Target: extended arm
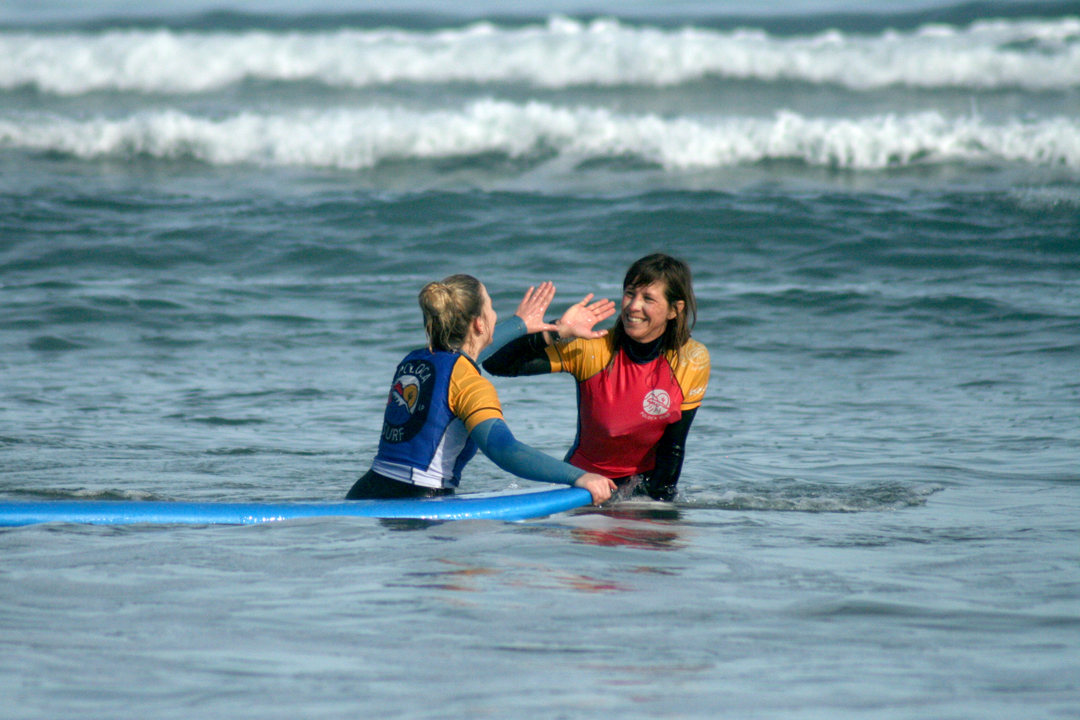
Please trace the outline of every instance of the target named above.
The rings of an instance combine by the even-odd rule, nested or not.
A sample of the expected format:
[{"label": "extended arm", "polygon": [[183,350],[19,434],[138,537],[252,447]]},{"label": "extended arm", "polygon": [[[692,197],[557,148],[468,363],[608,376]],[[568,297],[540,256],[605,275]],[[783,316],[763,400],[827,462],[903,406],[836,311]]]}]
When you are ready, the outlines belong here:
[{"label": "extended arm", "polygon": [[498,351],[493,351],[482,355],[484,369],[496,376],[515,376],[551,373],[551,365],[544,349],[553,342],[555,334],[561,339],[580,338],[598,338],[607,334],[607,330],[593,330],[594,325],[615,314],[615,303],[607,299],[590,302],[594,296],[590,293],[581,301],[571,306],[555,324],[547,327],[552,331],[537,332],[521,337],[512,338]]},{"label": "extended arm", "polygon": [[687,435],[696,413],[696,408],[682,412],[680,420],[668,426],[657,446],[656,464],[646,483],[646,490],[651,497],[658,500],[672,501],[675,497],[683,461]]},{"label": "extended arm", "polygon": [[498,350],[482,356],[484,369],[493,375],[508,377],[551,373],[551,363],[545,351],[548,344],[545,338],[545,333],[537,333],[513,339]]},{"label": "extended arm", "polygon": [[524,479],[583,487],[593,495],[594,503],[598,504],[608,499],[616,485],[606,478],[586,472],[538,451],[515,439],[509,428],[502,419],[492,418],[482,422],[473,429],[470,436],[481,450],[500,468]]},{"label": "extended arm", "polygon": [[489,357],[510,343],[525,336],[526,330],[526,324],[523,319],[515,315],[505,321],[497,324],[494,329],[492,342],[479,354],[478,361],[482,363]]},{"label": "extended arm", "polygon": [[555,288],[551,282],[545,281],[537,287],[528,288],[514,315],[508,320],[495,326],[492,341],[479,355],[477,359],[481,363],[508,343],[529,333],[539,333],[556,330],[556,326],[545,322],[543,316],[554,296]]}]

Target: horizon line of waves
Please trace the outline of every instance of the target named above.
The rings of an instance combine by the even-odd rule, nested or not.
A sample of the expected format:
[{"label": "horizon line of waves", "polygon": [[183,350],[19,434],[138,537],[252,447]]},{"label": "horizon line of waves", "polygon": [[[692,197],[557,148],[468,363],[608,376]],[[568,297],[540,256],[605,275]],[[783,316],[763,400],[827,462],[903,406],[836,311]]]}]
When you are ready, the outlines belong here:
[{"label": "horizon line of waves", "polygon": [[1012,163],[1071,168],[1080,168],[1080,121],[1061,117],[994,124],[975,116],[948,118],[936,112],[856,118],[811,118],[785,110],[770,118],[668,119],[653,115],[621,115],[605,109],[562,108],[539,102],[523,104],[484,99],[453,111],[420,112],[396,108],[343,109],[270,115],[246,112],[219,120],[173,110],[141,112],[126,118],[78,120],[50,115],[0,118],[0,148],[68,155],[83,159],[147,157],[168,160],[192,160],[215,165],[285,166],[361,170],[396,161],[449,161],[465,158],[510,158],[526,166],[555,159],[586,166],[595,162],[632,160],[667,170],[701,170],[776,161],[796,161],[808,166],[850,170],[874,170],[953,163]]},{"label": "horizon line of waves", "polygon": [[181,94],[215,91],[248,79],[282,82],[315,81],[338,87],[365,87],[398,83],[519,83],[552,89],[580,86],[671,86],[712,77],[741,80],[830,84],[863,91],[899,86],[924,89],[955,88],[982,90],[1013,88],[1038,91],[1067,90],[1080,86],[1080,18],[981,21],[965,28],[931,24],[912,31],[862,35],[834,30],[806,36],[780,37],[752,28],[724,31],[691,27],[676,29],[629,25],[610,18],[583,22],[558,15],[543,25],[504,27],[482,21],[463,28],[427,31],[341,29],[333,32],[189,32],[139,29],[56,33],[0,32],[0,89],[31,87],[47,93],[74,95],[97,91]]}]

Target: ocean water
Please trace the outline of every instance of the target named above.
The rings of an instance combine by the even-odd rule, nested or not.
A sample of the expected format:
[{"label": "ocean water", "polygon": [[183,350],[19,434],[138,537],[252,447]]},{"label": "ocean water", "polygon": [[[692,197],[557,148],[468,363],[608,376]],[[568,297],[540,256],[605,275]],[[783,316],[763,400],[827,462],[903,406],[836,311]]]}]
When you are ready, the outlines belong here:
[{"label": "ocean water", "polygon": [[[481,277],[505,317],[528,285],[554,280],[558,309],[590,292],[616,299],[627,264],[660,249],[691,263],[700,305],[694,336],[711,350],[713,378],[691,433],[678,501],[671,506],[631,500],[522,523],[325,519],[249,527],[84,527],[59,524],[0,530],[0,718],[207,718],[1080,718],[1080,3],[829,2],[519,3],[234,3],[37,3],[0,3],[0,499],[337,501],[371,462],[392,367],[424,338],[415,296],[425,281],[460,271]],[[560,458],[574,437],[574,382],[558,376],[494,380],[518,438]],[[528,487],[479,456],[468,467],[462,492]]]}]

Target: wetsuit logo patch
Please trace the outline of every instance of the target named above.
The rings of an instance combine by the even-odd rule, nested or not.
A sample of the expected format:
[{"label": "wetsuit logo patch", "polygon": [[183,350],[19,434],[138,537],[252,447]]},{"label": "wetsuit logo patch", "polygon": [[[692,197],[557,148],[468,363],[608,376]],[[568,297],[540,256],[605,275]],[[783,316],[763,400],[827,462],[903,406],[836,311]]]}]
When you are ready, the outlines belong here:
[{"label": "wetsuit logo patch", "polygon": [[644,414],[654,417],[659,417],[668,414],[671,404],[671,399],[669,394],[665,391],[661,389],[654,389],[645,396],[643,403],[643,408]]},{"label": "wetsuit logo patch", "polygon": [[685,361],[693,368],[700,368],[708,366],[709,362],[709,355],[707,350],[704,345],[694,342],[690,342],[684,347],[680,353],[680,361]]},{"label": "wetsuit logo patch", "polygon": [[399,378],[394,382],[389,399],[388,404],[396,404],[404,406],[411,416],[415,409],[419,398],[420,386],[420,381],[414,376],[410,375],[406,375]]},{"label": "wetsuit logo patch", "polygon": [[423,426],[427,418],[435,383],[435,370],[433,364],[424,359],[402,363],[398,368],[391,386],[385,415],[382,435],[384,440],[393,443],[405,442],[413,438]]}]

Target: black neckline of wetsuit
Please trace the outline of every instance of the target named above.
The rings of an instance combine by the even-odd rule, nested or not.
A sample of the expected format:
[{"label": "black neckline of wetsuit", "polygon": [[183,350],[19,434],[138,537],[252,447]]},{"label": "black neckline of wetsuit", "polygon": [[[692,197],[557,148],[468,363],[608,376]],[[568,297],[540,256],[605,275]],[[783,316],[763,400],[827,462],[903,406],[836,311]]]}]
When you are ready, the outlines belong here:
[{"label": "black neckline of wetsuit", "polygon": [[647,343],[640,343],[628,337],[623,337],[622,342],[622,347],[629,359],[638,364],[644,364],[652,361],[660,356],[663,336]]}]

